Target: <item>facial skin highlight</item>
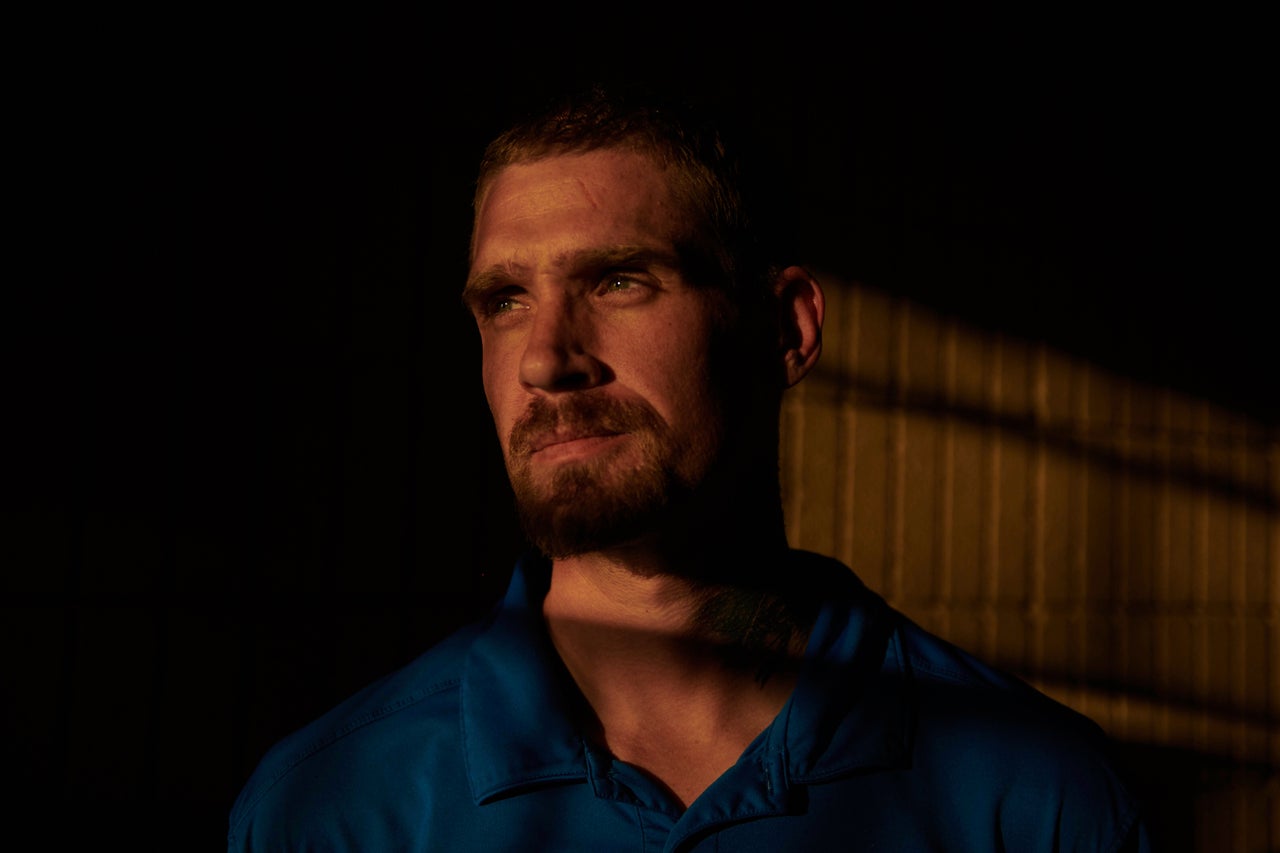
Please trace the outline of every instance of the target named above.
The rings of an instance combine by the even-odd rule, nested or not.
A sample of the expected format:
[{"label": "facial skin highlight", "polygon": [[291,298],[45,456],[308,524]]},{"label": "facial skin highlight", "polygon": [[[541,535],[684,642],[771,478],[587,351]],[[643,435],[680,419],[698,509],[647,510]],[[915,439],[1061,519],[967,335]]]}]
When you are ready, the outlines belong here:
[{"label": "facial skin highlight", "polygon": [[566,556],[616,546],[663,529],[663,524],[707,478],[721,456],[727,425],[715,350],[724,315],[722,294],[688,281],[680,257],[687,224],[658,164],[640,153],[605,148],[585,153],[561,154],[508,166],[496,175],[478,207],[471,270],[464,298],[476,318],[482,341],[483,381],[527,537],[549,556]]}]

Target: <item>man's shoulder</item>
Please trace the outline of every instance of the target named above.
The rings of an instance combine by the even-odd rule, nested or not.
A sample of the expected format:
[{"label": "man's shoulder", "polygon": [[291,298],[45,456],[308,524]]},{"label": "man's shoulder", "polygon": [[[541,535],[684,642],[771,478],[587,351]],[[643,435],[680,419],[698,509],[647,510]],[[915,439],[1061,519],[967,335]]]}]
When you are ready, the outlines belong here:
[{"label": "man's shoulder", "polygon": [[1090,724],[1085,718],[1048,696],[998,661],[994,662],[926,627],[863,582],[853,569],[837,559],[807,551],[792,549],[792,570],[803,570],[806,576],[819,579],[828,601],[837,600],[841,609],[857,615],[856,619],[864,624],[878,626],[867,630],[864,639],[877,647],[886,640],[886,677],[907,677],[914,686],[921,701],[944,695],[990,706],[1007,707],[1020,712],[1043,712],[1055,718],[1078,718],[1087,728]]},{"label": "man's shoulder", "polygon": [[966,815],[1000,815],[1001,831],[1033,848],[1032,840],[1049,831],[1044,815],[1060,815],[1064,826],[1094,829],[1106,837],[1140,836],[1138,804],[1127,784],[1109,736],[1095,721],[1055,698],[998,661],[991,661],[928,629],[866,588],[854,590],[855,606],[875,615],[885,631],[884,660],[878,676],[885,693],[899,692],[904,698],[910,771],[904,775],[921,783],[915,791],[940,814],[946,814],[954,827],[968,827]]},{"label": "man's shoulder", "polygon": [[1088,718],[1048,695],[1012,671],[948,640],[900,614],[896,633],[903,663],[909,671],[919,702],[927,709],[935,705],[946,709],[949,716],[955,717],[958,709],[979,709],[988,716],[1002,709],[1022,720],[1038,719],[1049,725],[1074,728],[1091,737],[1098,732],[1096,724]]},{"label": "man's shoulder", "polygon": [[940,777],[958,776],[966,780],[958,797],[972,806],[985,795],[1001,799],[1011,822],[1023,811],[1030,822],[1051,802],[1080,818],[1114,809],[1117,826],[1136,818],[1136,803],[1127,787],[1111,738],[1097,722],[997,664],[993,664],[903,617],[897,629],[901,657],[909,674],[914,710],[914,762],[937,771]]},{"label": "man's shoulder", "polygon": [[[265,753],[239,795],[231,811],[231,834],[252,817],[275,803],[282,810],[296,809],[300,801],[323,802],[317,788],[336,786],[359,791],[364,774],[383,775],[390,768],[428,768],[441,761],[453,760],[459,729],[458,695],[468,650],[481,629],[480,623],[460,628],[403,667],[365,686],[313,721],[278,741]],[[414,763],[393,760],[410,749],[424,759]]]},{"label": "man's shoulder", "polygon": [[879,649],[884,642],[884,662],[879,676],[904,691],[912,711],[917,739],[937,736],[940,743],[979,745],[979,752],[989,757],[1004,753],[1015,766],[1023,758],[1043,764],[1052,756],[1060,756],[1068,763],[1108,748],[1107,736],[1093,720],[1045,693],[999,661],[994,662],[950,640],[915,620],[864,585],[844,563],[804,554],[810,564],[843,567],[852,579],[839,585],[851,609],[881,628],[868,630],[863,639]]}]

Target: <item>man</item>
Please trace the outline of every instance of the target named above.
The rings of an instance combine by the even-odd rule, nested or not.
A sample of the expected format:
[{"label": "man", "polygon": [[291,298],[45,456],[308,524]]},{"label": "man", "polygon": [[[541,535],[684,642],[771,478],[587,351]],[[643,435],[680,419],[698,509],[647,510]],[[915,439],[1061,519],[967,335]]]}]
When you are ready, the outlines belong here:
[{"label": "man", "polygon": [[788,547],[777,478],[781,394],[808,374],[820,356],[824,303],[820,284],[805,268],[780,264],[760,217],[785,213],[759,197],[718,133],[666,105],[629,101],[597,89],[513,128],[490,145],[481,164],[464,301],[476,319],[482,345],[483,382],[530,550],[517,564],[505,598],[488,618],[457,633],[273,748],[245,787],[230,816],[230,850],[688,850],[1138,850],[1148,845],[1135,803],[1107,761],[1104,740],[1093,724],[913,625],[834,561]]}]

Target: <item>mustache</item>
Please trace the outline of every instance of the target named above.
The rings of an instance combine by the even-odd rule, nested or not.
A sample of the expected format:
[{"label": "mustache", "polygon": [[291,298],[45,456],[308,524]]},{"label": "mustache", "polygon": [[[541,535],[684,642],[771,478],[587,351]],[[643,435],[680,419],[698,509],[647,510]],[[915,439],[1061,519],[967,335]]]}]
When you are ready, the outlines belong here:
[{"label": "mustache", "polygon": [[663,423],[656,412],[645,403],[637,401],[625,401],[602,395],[578,394],[558,402],[536,397],[512,427],[509,440],[510,453],[514,456],[530,454],[542,438],[553,434],[590,435],[630,433],[650,429],[660,429]]}]

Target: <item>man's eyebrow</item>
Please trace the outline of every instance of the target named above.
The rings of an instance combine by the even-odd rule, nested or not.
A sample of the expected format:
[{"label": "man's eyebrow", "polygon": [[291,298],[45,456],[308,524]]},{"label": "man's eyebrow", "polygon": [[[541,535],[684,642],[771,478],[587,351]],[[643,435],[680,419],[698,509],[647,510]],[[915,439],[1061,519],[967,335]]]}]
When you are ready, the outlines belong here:
[{"label": "man's eyebrow", "polygon": [[655,249],[647,246],[621,245],[571,253],[570,257],[563,259],[568,267],[596,272],[619,267],[637,267],[662,266],[678,268],[680,264],[678,255],[674,252]]},{"label": "man's eyebrow", "polygon": [[[552,266],[564,270],[567,276],[577,278],[597,275],[610,269],[660,266],[677,269],[681,264],[679,255],[673,251],[666,251],[638,245],[619,245],[600,248],[578,250],[562,253],[553,259]],[[465,305],[496,289],[517,283],[523,273],[524,267],[503,263],[498,263],[475,273],[465,283],[461,296]]]},{"label": "man's eyebrow", "polygon": [[512,283],[514,277],[509,266],[502,264],[498,264],[476,273],[468,278],[464,285],[461,295],[461,299],[464,305],[471,305],[476,301],[482,299],[487,293]]}]

